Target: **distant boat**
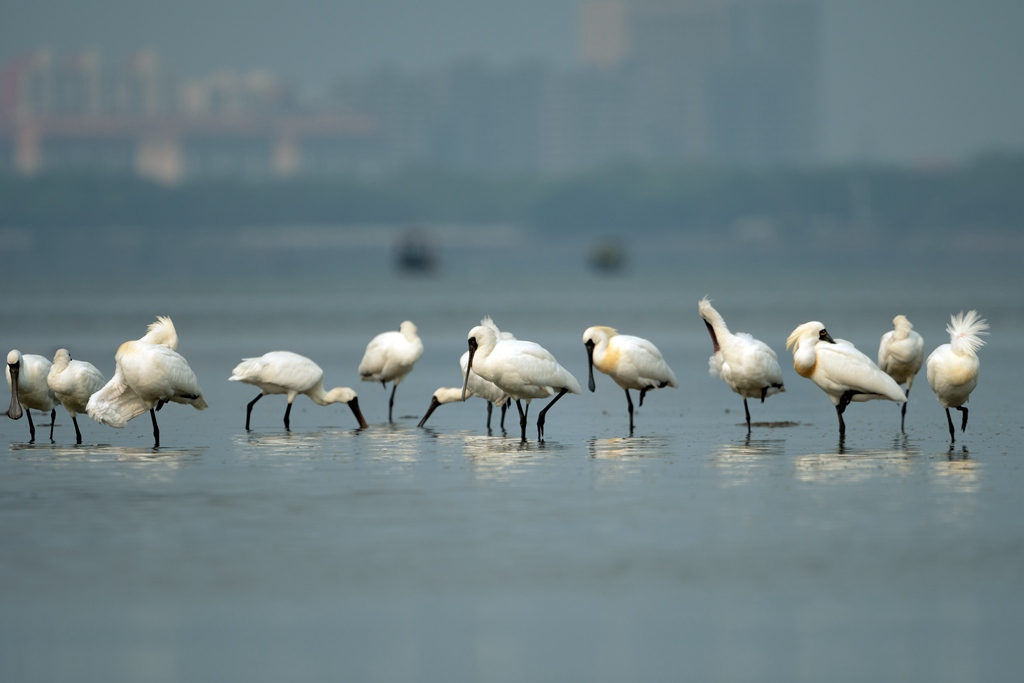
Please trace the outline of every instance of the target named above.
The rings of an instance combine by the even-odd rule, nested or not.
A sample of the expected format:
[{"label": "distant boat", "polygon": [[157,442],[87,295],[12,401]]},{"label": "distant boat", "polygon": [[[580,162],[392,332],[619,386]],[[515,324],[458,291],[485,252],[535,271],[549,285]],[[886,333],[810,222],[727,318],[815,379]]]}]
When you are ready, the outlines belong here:
[{"label": "distant boat", "polygon": [[624,268],[626,260],[625,249],[617,238],[603,238],[596,242],[591,248],[588,260],[590,267],[599,273],[610,274],[619,272]]},{"label": "distant boat", "polygon": [[433,271],[437,265],[436,247],[424,229],[414,227],[405,231],[398,241],[395,248],[396,264],[400,270],[412,273],[425,273]]}]

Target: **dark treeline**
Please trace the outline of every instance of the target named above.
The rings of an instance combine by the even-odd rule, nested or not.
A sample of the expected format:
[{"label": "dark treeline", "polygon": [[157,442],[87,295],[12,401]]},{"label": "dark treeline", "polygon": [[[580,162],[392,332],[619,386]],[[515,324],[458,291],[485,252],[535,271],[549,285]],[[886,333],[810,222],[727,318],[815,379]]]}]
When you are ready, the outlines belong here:
[{"label": "dark treeline", "polygon": [[785,228],[829,221],[842,226],[869,220],[874,227],[906,231],[974,227],[1012,231],[1024,225],[1024,154],[984,156],[964,165],[949,168],[857,167],[746,171],[619,166],[564,179],[417,170],[371,180],[320,177],[273,180],[204,179],[168,187],[134,178],[93,175],[24,178],[0,177],[0,228],[177,227],[222,227],[245,226],[512,222],[544,231],[712,230],[745,218],[763,218]]}]

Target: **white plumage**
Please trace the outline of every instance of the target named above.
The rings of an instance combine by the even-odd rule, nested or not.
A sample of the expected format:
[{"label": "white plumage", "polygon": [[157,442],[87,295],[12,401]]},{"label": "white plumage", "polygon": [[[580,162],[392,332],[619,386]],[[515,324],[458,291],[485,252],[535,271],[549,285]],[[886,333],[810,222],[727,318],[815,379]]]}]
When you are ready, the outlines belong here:
[{"label": "white plumage", "polygon": [[[580,386],[574,377],[557,362],[552,354],[536,343],[514,339],[501,339],[492,325],[484,324],[470,330],[468,337],[469,353],[466,383],[463,388],[463,401],[468,394],[468,371],[474,371],[483,378],[494,383],[511,398],[515,400],[520,414],[522,440],[526,442],[526,420],[530,400],[555,396],[540,413],[538,419],[538,439],[542,440],[546,413],[565,393],[581,394]],[[526,412],[522,406],[522,399],[527,401]]]},{"label": "white plumage", "polygon": [[326,392],[323,386],[323,369],[310,359],[290,351],[274,351],[257,358],[247,358],[234,368],[230,381],[242,382],[259,388],[262,392],[247,405],[245,430],[250,429],[250,417],[254,404],[267,394],[287,394],[287,406],[284,417],[285,430],[290,430],[290,412],[294,399],[301,394],[306,395],[315,403],[322,406],[338,403],[346,403],[359,423],[360,428],[368,427],[359,408],[356,392],[349,387],[338,387]]},{"label": "white plumage", "polygon": [[55,354],[52,366],[48,373],[47,382],[60,404],[67,410],[73,421],[76,434],[76,443],[81,444],[82,438],[76,414],[86,413],[89,398],[103,387],[106,381],[102,373],[91,363],[72,359],[67,349],[59,349]]},{"label": "white plumage", "polygon": [[[905,393],[908,399],[913,382],[924,361],[924,343],[920,334],[913,330],[913,326],[905,315],[897,315],[893,320],[894,329],[885,333],[881,339],[878,354],[878,367],[900,385],[906,384]],[[908,402],[903,402],[901,409],[901,432],[905,427],[905,415]]]},{"label": "white plumage", "polygon": [[367,346],[358,368],[358,373],[363,381],[380,382],[384,387],[388,381],[393,382],[393,387],[389,400],[389,422],[391,422],[395,392],[398,385],[411,370],[418,359],[423,355],[423,345],[418,335],[416,325],[409,321],[401,322],[399,331],[391,331],[382,333],[373,338]]},{"label": "white plumage", "polygon": [[154,432],[155,446],[159,446],[159,432],[155,412],[168,402],[190,405],[199,410],[205,409],[207,405],[196,377],[185,359],[175,351],[178,339],[170,317],[161,316],[148,327],[147,335],[136,341],[127,341],[120,346],[115,356],[116,367],[114,377],[88,400],[87,413],[97,422],[119,428],[125,427],[128,421],[148,410],[151,416]]},{"label": "white plumage", "polygon": [[765,398],[785,391],[781,370],[776,353],[765,343],[746,333],[732,333],[721,316],[706,297],[698,302],[699,314],[704,321],[713,343],[713,353],[709,360],[709,372],[711,376],[721,378],[731,390],[743,398],[748,434],[751,430],[751,421],[747,399],[754,398],[763,402]]},{"label": "white plumage", "polygon": [[988,323],[972,310],[964,314],[953,315],[947,329],[951,341],[936,348],[928,357],[926,370],[928,382],[946,413],[951,440],[955,442],[955,430],[949,411],[951,407],[963,412],[961,430],[965,431],[968,418],[968,409],[964,406],[977,384],[979,365],[977,352],[985,343],[978,335],[987,334]]},{"label": "white plumage", "polygon": [[[500,406],[502,410],[500,424],[501,429],[504,433],[504,419],[509,398],[506,393],[493,383],[480,377],[476,372],[467,372],[469,353],[467,350],[459,359],[467,395],[481,398],[487,401],[487,428],[490,432],[491,418],[494,406]],[[445,404],[463,401],[463,387],[441,387],[436,390],[432,396],[431,403],[417,427],[424,427],[428,419],[437,407]]]},{"label": "white plumage", "polygon": [[29,410],[49,411],[51,418],[50,440],[53,441],[53,424],[55,420],[57,399],[47,382],[47,377],[52,364],[47,358],[33,354],[22,354],[18,349],[10,350],[7,358],[6,377],[11,393],[11,401],[7,414],[9,418],[16,420],[25,414],[30,430],[30,443],[35,442],[35,428]]},{"label": "white plumage", "polygon": [[648,340],[635,336],[619,334],[614,328],[603,326],[591,326],[584,332],[583,340],[588,356],[588,386],[591,392],[595,391],[594,367],[611,378],[626,393],[629,419],[630,434],[634,429],[633,415],[635,410],[628,390],[632,389],[640,392],[639,402],[642,407],[646,392],[653,389],[678,386],[676,377],[655,345]]},{"label": "white plumage", "polygon": [[866,401],[879,399],[906,402],[905,394],[892,378],[882,371],[866,356],[845,340],[832,338],[821,322],[813,321],[798,326],[786,341],[786,349],[792,349],[796,373],[812,381],[827,394],[835,406],[839,422],[840,437],[845,434],[844,411],[851,401]]}]

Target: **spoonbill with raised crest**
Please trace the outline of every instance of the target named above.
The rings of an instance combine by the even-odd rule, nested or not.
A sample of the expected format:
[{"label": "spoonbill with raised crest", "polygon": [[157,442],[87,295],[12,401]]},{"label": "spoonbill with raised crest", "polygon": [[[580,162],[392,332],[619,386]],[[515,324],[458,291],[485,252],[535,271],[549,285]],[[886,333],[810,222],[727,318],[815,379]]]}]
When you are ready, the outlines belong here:
[{"label": "spoonbill with raised crest", "polygon": [[[536,343],[514,339],[501,339],[491,325],[485,324],[471,328],[467,338],[469,350],[466,379],[463,388],[463,401],[468,395],[468,380],[470,371],[475,371],[480,377],[492,382],[515,401],[520,415],[521,439],[526,442],[527,413],[531,399],[554,397],[540,412],[537,423],[538,439],[542,441],[547,411],[566,393],[581,394],[580,386],[574,377],[557,362],[552,354]],[[525,411],[522,405],[523,399],[527,404]]]},{"label": "spoonbill with raised crest", "polygon": [[926,371],[928,382],[945,410],[951,441],[955,443],[955,431],[949,408],[955,408],[962,413],[961,432],[965,431],[968,419],[968,409],[964,406],[977,384],[979,365],[977,352],[985,343],[978,335],[987,334],[988,324],[974,309],[964,314],[952,315],[950,324],[946,328],[950,336],[950,342],[935,349],[928,357]]},{"label": "spoonbill with raised crest", "polygon": [[[505,433],[504,421],[509,403],[509,398],[504,391],[491,382],[482,378],[475,372],[467,373],[469,354],[468,350],[460,358],[460,367],[468,395],[476,396],[487,401],[487,427],[489,434],[491,430],[491,419],[494,405],[499,405],[501,409],[500,429]],[[462,395],[462,387],[441,387],[436,390],[432,396],[431,404],[418,425],[421,429],[432,413],[438,406],[463,400]],[[481,321],[481,325],[486,325],[491,327],[499,339],[515,339],[511,333],[500,331],[490,318],[486,318]]]},{"label": "spoonbill with raised crest", "polygon": [[[495,384],[482,378],[475,372],[466,374],[469,356],[468,350],[459,358],[467,391],[467,396],[475,396],[487,400],[487,430],[491,431],[491,418],[495,404],[501,407],[500,429],[504,432],[504,421],[509,399],[506,393]],[[462,401],[463,387],[441,387],[436,390],[432,396],[431,404],[418,425],[420,428],[424,427],[428,419],[437,407],[445,404]]]},{"label": "spoonbill with raised crest", "polygon": [[356,392],[349,387],[338,387],[326,392],[323,385],[323,369],[310,359],[290,351],[271,351],[258,358],[247,358],[234,368],[230,381],[238,381],[258,387],[262,392],[247,404],[245,429],[249,431],[251,413],[254,405],[264,396],[270,394],[287,394],[287,405],[284,417],[285,430],[290,430],[290,413],[293,402],[298,395],[305,394],[315,403],[322,406],[338,403],[346,403],[362,428],[368,427],[359,408]]},{"label": "spoonbill with raised crest", "polygon": [[7,359],[6,377],[8,385],[11,390],[11,401],[7,414],[9,418],[16,420],[25,414],[30,430],[30,444],[35,442],[35,427],[29,410],[49,411],[51,415],[50,432],[50,440],[53,441],[53,430],[56,412],[57,399],[46,380],[52,364],[47,358],[33,354],[23,354],[15,348],[9,352]]},{"label": "spoonbill with raised crest", "polygon": [[389,410],[388,419],[391,423],[395,393],[398,385],[411,370],[423,352],[423,345],[417,333],[417,326],[410,321],[403,321],[398,331],[388,331],[375,336],[367,346],[358,368],[362,381],[380,382],[385,388],[387,382],[392,381],[393,387],[388,404]]},{"label": "spoonbill with raised crest", "polygon": [[731,333],[723,318],[706,297],[698,301],[698,309],[713,342],[713,353],[709,360],[709,374],[714,377],[720,377],[732,391],[740,395],[743,399],[748,435],[751,431],[751,421],[747,398],[759,399],[763,403],[766,397],[786,391],[776,353],[765,343],[746,333]]},{"label": "spoonbill with raised crest", "polygon": [[886,332],[881,339],[878,354],[878,367],[890,376],[899,385],[907,384],[905,392],[908,401],[903,403],[901,409],[901,431],[905,431],[905,416],[911,388],[915,377],[924,362],[924,343],[920,334],[913,330],[913,326],[905,315],[897,315],[893,320],[893,330]]},{"label": "spoonbill with raised crest", "polygon": [[73,421],[76,434],[76,444],[82,444],[82,437],[76,414],[86,413],[89,398],[103,387],[106,381],[102,373],[91,363],[72,359],[68,350],[61,348],[55,354],[52,366],[48,373],[47,382],[60,404],[67,410]]},{"label": "spoonbill with raised crest", "polygon": [[115,356],[115,373],[112,379],[89,399],[86,411],[97,422],[118,428],[124,428],[128,421],[148,410],[153,424],[154,447],[160,447],[159,430],[155,412],[169,402],[191,405],[199,411],[208,407],[196,377],[185,359],[176,350],[178,338],[170,317],[158,316],[157,321],[149,325],[147,334],[138,340],[123,342]]},{"label": "spoonbill with raised crest", "polygon": [[851,343],[841,339],[833,339],[821,322],[813,321],[802,324],[796,328],[787,339],[786,348],[793,351],[794,368],[798,374],[812,381],[827,394],[835,406],[839,424],[840,438],[845,435],[844,411],[851,401],[860,402],[879,399],[906,402],[906,395],[890,376],[883,372]]},{"label": "spoonbill with raised crest", "polygon": [[588,359],[588,387],[591,392],[595,392],[594,367],[611,378],[619,387],[625,390],[628,409],[630,435],[634,430],[634,407],[629,393],[630,389],[639,391],[639,403],[642,407],[646,392],[653,389],[678,386],[676,377],[655,345],[648,340],[635,336],[619,334],[614,328],[603,326],[591,326],[584,332],[583,339]]}]

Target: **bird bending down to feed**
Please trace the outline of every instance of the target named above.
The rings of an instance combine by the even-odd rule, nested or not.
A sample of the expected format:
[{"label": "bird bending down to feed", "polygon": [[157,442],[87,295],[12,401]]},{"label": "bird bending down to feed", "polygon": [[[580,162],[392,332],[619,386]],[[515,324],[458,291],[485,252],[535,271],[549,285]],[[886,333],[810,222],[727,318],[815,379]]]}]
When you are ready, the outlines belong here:
[{"label": "bird bending down to feed", "polygon": [[[878,367],[890,376],[899,385],[907,384],[905,392],[908,400],[913,381],[924,361],[924,343],[921,335],[913,330],[913,326],[904,315],[897,315],[893,320],[893,330],[886,332],[881,339],[878,355]],[[901,431],[905,431],[905,416],[908,402],[903,402],[901,409]]]},{"label": "bird bending down to feed", "polygon": [[254,405],[264,396],[270,394],[287,394],[287,405],[284,417],[285,430],[290,430],[290,413],[294,399],[301,394],[308,396],[314,403],[324,406],[336,403],[346,403],[356,418],[360,428],[366,428],[367,424],[360,410],[356,393],[353,389],[346,387],[337,387],[329,391],[323,389],[323,369],[310,359],[290,351],[274,351],[257,358],[247,358],[235,367],[229,380],[241,382],[258,387],[262,391],[247,405],[245,429],[249,432],[251,413]]},{"label": "bird bending down to feed", "polygon": [[630,435],[634,430],[634,407],[629,393],[630,389],[639,391],[639,403],[642,407],[646,392],[653,389],[678,386],[676,377],[655,345],[649,341],[639,337],[619,334],[614,328],[603,326],[591,326],[584,332],[583,339],[588,359],[588,387],[591,392],[595,392],[594,367],[611,378],[621,388],[625,390],[628,409]]},{"label": "bird bending down to feed", "polygon": [[388,405],[389,409],[388,420],[392,422],[392,416],[395,392],[399,383],[412,370],[415,363],[423,354],[423,345],[417,333],[417,327],[410,321],[401,322],[399,331],[390,331],[382,333],[373,338],[367,346],[363,357],[358,368],[362,381],[379,382],[385,387],[387,382],[394,382]]},{"label": "bird bending down to feed", "polygon": [[839,422],[840,438],[845,435],[844,411],[851,401],[859,402],[879,399],[906,402],[906,395],[890,376],[883,372],[865,355],[855,348],[853,344],[845,340],[832,338],[822,323],[814,321],[798,326],[787,339],[786,348],[793,351],[794,368],[798,374],[812,381],[827,394],[835,406]]},{"label": "bird bending down to feed", "polygon": [[[508,396],[495,384],[482,378],[475,372],[467,373],[469,354],[468,350],[460,357],[460,363],[468,396],[475,396],[487,400],[487,428],[490,433],[493,408],[496,405],[501,407],[500,429],[504,432],[504,421],[509,400]],[[462,401],[463,387],[441,387],[436,390],[432,396],[431,403],[417,427],[424,427],[428,419],[437,407],[444,404]]]},{"label": "bird bending down to feed", "polygon": [[[557,362],[552,354],[536,343],[514,339],[501,339],[492,326],[485,324],[472,328],[468,335],[469,356],[467,366],[467,375],[463,388],[463,401],[468,395],[468,384],[469,372],[473,371],[486,380],[491,381],[515,401],[520,415],[521,439],[526,442],[526,428],[529,403],[532,399],[554,397],[540,412],[537,423],[538,439],[542,441],[547,411],[566,393],[581,394],[580,386],[574,377]],[[526,401],[527,405],[524,411],[522,400]]]},{"label": "bird bending down to feed", "polygon": [[123,342],[115,356],[115,373],[112,379],[89,399],[86,411],[97,422],[118,428],[124,428],[128,421],[148,410],[151,416],[155,448],[160,446],[159,431],[155,412],[169,402],[191,405],[199,411],[208,407],[196,377],[185,359],[175,351],[178,339],[170,317],[159,316],[156,322],[150,324],[146,335],[139,340]]},{"label": "bird bending down to feed", "polygon": [[936,348],[927,359],[927,379],[938,400],[945,410],[951,441],[955,443],[955,430],[949,411],[951,407],[962,412],[961,431],[965,431],[968,419],[968,409],[964,406],[977,384],[979,365],[977,352],[985,343],[979,336],[989,329],[988,323],[972,310],[965,314],[953,315],[947,329],[951,341]]},{"label": "bird bending down to feed", "polygon": [[35,442],[35,427],[29,410],[49,411],[51,415],[50,430],[50,440],[53,441],[53,429],[56,412],[57,399],[46,380],[52,364],[46,357],[32,354],[23,354],[15,348],[9,352],[7,359],[6,377],[8,385],[11,390],[11,401],[7,414],[9,418],[16,420],[24,414],[27,419],[30,431],[30,444]]},{"label": "bird bending down to feed", "polygon": [[47,381],[57,400],[68,412],[72,419],[75,428],[77,445],[82,443],[82,437],[77,419],[77,414],[86,413],[89,398],[103,387],[106,381],[102,373],[91,363],[72,359],[67,349],[59,349],[56,353],[47,377]]},{"label": "bird bending down to feed", "polygon": [[709,360],[709,374],[714,377],[720,377],[732,391],[740,395],[743,399],[748,435],[751,431],[751,421],[747,398],[759,399],[763,403],[766,397],[786,391],[776,353],[765,343],[746,333],[731,333],[723,318],[706,297],[698,302],[699,314],[705,323],[713,344],[713,353]]}]

